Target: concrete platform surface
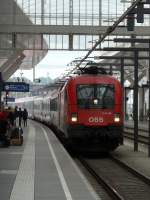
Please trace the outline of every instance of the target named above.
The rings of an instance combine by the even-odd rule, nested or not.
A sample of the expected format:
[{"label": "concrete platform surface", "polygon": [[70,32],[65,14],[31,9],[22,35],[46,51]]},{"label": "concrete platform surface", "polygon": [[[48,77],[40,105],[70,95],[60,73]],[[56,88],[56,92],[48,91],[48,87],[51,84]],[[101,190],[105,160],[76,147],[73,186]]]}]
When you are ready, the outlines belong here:
[{"label": "concrete platform surface", "polygon": [[96,200],[100,199],[92,187],[71,158],[52,132],[47,127],[35,122],[30,121],[28,128],[24,128],[24,135],[25,141],[23,146],[11,146],[8,148],[0,148],[0,200],[67,200]]}]

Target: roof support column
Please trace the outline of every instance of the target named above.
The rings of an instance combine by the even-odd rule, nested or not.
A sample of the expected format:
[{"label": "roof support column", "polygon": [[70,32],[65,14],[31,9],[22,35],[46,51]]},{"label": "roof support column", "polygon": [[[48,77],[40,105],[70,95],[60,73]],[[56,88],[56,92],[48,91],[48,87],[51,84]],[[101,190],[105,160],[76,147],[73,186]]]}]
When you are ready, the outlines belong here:
[{"label": "roof support column", "polygon": [[[122,100],[124,102],[123,109],[123,115],[124,113],[125,108],[126,104],[125,106],[126,102],[124,99],[124,58],[121,58],[120,63],[121,61],[121,67],[120,65],[121,70],[120,68],[121,76],[121,82],[123,95]],[[122,131],[123,133],[124,126],[122,126]],[[124,117],[123,116],[123,118],[124,118]]]},{"label": "roof support column", "polygon": [[148,155],[150,158],[150,40],[149,43],[149,79],[148,83],[149,93],[149,104],[148,102],[149,108],[148,107],[149,111],[148,116],[149,120],[148,123],[149,121],[148,126],[148,134],[149,132],[148,137],[149,135],[148,144]]},{"label": "roof support column", "polygon": [[73,34],[69,34],[69,50],[73,50]]},{"label": "roof support column", "polygon": [[138,151],[138,56],[139,52],[135,50],[134,53],[134,62],[135,66],[134,71],[134,99],[133,103],[134,101],[133,110],[134,126],[134,151]]},{"label": "roof support column", "polygon": [[123,88],[124,86],[124,58],[121,58],[121,84]]},{"label": "roof support column", "polygon": [[145,88],[141,87],[139,89],[139,120],[142,121],[143,121],[144,115],[144,89]]}]

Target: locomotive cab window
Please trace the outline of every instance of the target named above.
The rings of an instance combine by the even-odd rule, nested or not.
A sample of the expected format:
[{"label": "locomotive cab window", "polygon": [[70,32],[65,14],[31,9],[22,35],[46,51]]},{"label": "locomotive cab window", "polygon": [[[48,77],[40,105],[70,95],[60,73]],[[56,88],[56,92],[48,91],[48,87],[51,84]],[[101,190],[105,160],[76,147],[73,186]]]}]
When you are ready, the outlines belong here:
[{"label": "locomotive cab window", "polygon": [[91,108],[109,109],[114,107],[114,86],[110,84],[86,84],[82,85],[78,85],[77,88],[77,103],[79,108],[86,108],[93,109]]}]

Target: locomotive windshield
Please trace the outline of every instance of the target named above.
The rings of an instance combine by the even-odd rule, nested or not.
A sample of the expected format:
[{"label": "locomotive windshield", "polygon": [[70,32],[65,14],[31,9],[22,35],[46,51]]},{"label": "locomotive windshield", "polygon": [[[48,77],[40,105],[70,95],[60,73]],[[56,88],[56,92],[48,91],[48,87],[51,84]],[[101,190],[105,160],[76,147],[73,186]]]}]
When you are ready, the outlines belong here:
[{"label": "locomotive windshield", "polygon": [[114,107],[114,86],[110,84],[85,84],[81,85],[78,85],[77,88],[77,103],[79,108],[90,108],[88,109],[96,108],[105,109],[109,108],[109,109]]}]

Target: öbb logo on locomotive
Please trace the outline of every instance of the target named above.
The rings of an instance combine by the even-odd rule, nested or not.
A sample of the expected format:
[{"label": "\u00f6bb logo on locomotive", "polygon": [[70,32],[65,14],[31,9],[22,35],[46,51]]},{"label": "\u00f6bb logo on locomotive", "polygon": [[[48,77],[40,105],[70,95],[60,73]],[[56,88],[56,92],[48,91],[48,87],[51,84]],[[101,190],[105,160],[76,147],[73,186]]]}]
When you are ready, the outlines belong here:
[{"label": "\u00f6bb logo on locomotive", "polygon": [[89,117],[88,121],[91,123],[99,123],[97,122],[102,123],[103,122],[103,118],[101,117]]}]

